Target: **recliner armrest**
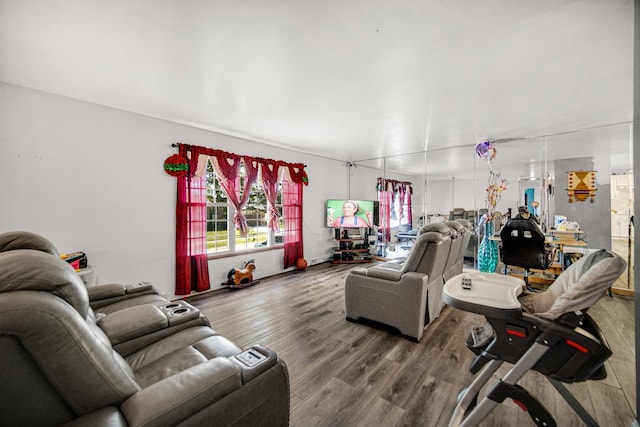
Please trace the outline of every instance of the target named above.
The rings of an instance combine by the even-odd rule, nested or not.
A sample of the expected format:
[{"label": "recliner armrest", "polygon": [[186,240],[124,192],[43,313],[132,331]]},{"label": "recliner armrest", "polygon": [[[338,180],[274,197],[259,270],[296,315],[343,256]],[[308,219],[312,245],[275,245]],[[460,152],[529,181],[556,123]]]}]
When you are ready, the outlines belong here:
[{"label": "recliner armrest", "polygon": [[167,316],[157,306],[150,304],[147,304],[128,308],[112,314],[104,316],[97,321],[98,326],[103,330],[113,346],[153,332],[166,328],[169,324]]},{"label": "recliner armrest", "polygon": [[103,308],[123,301],[134,300],[142,296],[157,296],[157,299],[166,299],[165,297],[161,297],[158,291],[148,282],[136,282],[138,283],[126,284],[115,283],[111,284],[103,284],[87,288],[90,305],[94,310],[99,311]]},{"label": "recliner armrest", "polygon": [[87,288],[90,303],[91,302],[117,297],[122,297],[126,295],[138,294],[151,291],[156,294],[156,292],[150,282],[139,282],[137,283],[127,284],[127,285],[119,283],[103,284]]},{"label": "recliner armrest", "polygon": [[275,352],[260,345],[254,345],[254,346],[242,352],[231,357],[230,359],[237,363],[241,368],[243,385],[245,384],[258,376],[267,370],[276,365],[278,360]]},{"label": "recliner armrest", "polygon": [[[118,345],[155,332],[189,322],[201,317],[200,310],[183,301],[177,302],[168,302],[162,305],[150,304],[144,304],[124,309],[100,318],[97,322],[98,326],[103,330],[116,350]],[[201,324],[207,324],[204,319]]]},{"label": "recliner armrest", "polygon": [[74,427],[97,426],[122,427],[130,427],[124,416],[116,406],[108,406],[83,415],[73,420],[62,425],[61,427]]},{"label": "recliner armrest", "polygon": [[147,282],[136,282],[138,283],[134,283],[125,285],[125,292],[127,295],[132,294],[149,291],[150,290],[154,290],[154,289],[151,283]]},{"label": "recliner armrest", "polygon": [[390,268],[382,266],[374,266],[367,269],[367,276],[370,277],[378,278],[386,280],[395,281],[400,281],[402,277],[403,273],[399,270],[395,268]]},{"label": "recliner armrest", "polygon": [[241,368],[228,358],[219,357],[189,368],[149,386],[129,398],[121,404],[121,409],[130,426],[157,426],[178,425],[183,421],[236,390],[242,387]]},{"label": "recliner armrest", "polygon": [[109,298],[118,297],[124,296],[126,292],[124,284],[114,283],[112,284],[103,284],[87,288],[90,303],[91,302]]}]

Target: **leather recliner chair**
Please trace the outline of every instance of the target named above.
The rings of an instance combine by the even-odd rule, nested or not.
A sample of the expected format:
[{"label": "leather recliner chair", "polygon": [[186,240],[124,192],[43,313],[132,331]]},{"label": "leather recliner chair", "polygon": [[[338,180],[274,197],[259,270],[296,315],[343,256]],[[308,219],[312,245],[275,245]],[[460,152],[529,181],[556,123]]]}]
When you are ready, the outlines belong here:
[{"label": "leather recliner chair", "polygon": [[[4,363],[0,373],[0,424],[4,426],[166,426],[170,425],[193,426],[260,426],[288,425],[289,403],[289,385],[286,365],[271,350],[258,346],[243,350],[205,325],[191,326],[166,336],[156,335],[150,340],[140,339],[173,324],[192,319],[194,313],[185,306],[178,309],[144,304],[98,318],[90,306],[87,291],[81,279],[70,265],[59,258],[40,251],[19,249],[0,253],[0,360]],[[128,344],[127,351],[122,354],[114,349],[113,341]]]},{"label": "leather recliner chair", "polygon": [[426,328],[439,314],[442,308],[443,273],[451,244],[450,228],[440,222],[423,226],[405,262],[401,263],[388,262],[367,268],[357,267],[351,270],[345,279],[345,296],[346,316],[348,320],[366,319],[382,323],[396,328],[404,335],[420,341]]},{"label": "leather recliner chair", "polygon": [[465,209],[463,208],[454,208],[450,211],[449,216],[449,221],[451,221],[464,218],[465,213]]},{"label": "leather recliner chair", "polygon": [[[140,282],[127,284],[116,283],[100,284],[88,288],[89,302],[93,309],[102,313],[107,314],[138,305],[150,303],[157,304],[164,304],[167,300],[159,294],[157,290],[148,282]],[[0,234],[0,253],[20,249],[30,249],[43,252],[59,258],[60,254],[55,245],[48,239],[36,233],[27,231],[11,231]]]},{"label": "leather recliner chair", "polygon": [[468,246],[471,235],[470,229],[460,221],[465,221],[468,225],[468,221],[463,219],[459,219],[454,221],[446,221],[444,224],[452,229],[452,241],[448,258],[444,268],[443,277],[444,282],[445,282],[455,275],[462,273],[464,264],[464,254]]}]

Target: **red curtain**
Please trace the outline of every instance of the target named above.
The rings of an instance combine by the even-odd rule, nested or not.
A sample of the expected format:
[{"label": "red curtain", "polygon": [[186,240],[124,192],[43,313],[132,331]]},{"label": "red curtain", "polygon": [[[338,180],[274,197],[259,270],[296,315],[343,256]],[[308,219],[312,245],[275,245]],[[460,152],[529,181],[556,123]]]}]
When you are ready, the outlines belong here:
[{"label": "red curtain", "polygon": [[295,183],[283,179],[282,186],[283,206],[285,222],[284,239],[284,268],[295,266],[296,262],[299,258],[304,258],[304,253],[302,231],[302,182]]},{"label": "red curtain", "polygon": [[405,203],[407,207],[408,224],[410,229],[414,228],[413,227],[412,216],[412,197],[413,191],[412,186],[408,183],[406,183],[404,187],[405,187],[404,198],[405,196]]},{"label": "red curtain", "polygon": [[413,191],[410,183],[406,182],[400,182],[398,185],[398,189],[400,197],[400,201],[399,205],[400,212],[399,219],[401,222],[402,218],[407,218],[407,223],[408,229],[412,229],[412,209],[411,196]]},{"label": "red curtain", "polygon": [[176,229],[176,286],[175,291],[176,295],[185,295],[193,291],[202,291],[210,289],[206,243],[206,177],[200,177],[195,175],[199,152],[197,148],[179,144],[179,154],[188,160],[189,167],[188,174],[177,178]]},{"label": "red curtain", "polygon": [[248,230],[246,219],[242,212],[247,203],[252,186],[256,181],[258,169],[255,159],[245,156],[244,157],[245,180],[242,189],[240,187],[240,180],[239,173],[241,162],[241,156],[229,153],[217,152],[210,157],[218,180],[228,199],[233,205],[235,209],[233,220],[236,229],[240,230],[241,236],[247,236]]},{"label": "red curtain", "polygon": [[388,188],[388,182],[382,178],[378,178],[378,182],[377,186],[379,206],[379,233],[381,233],[383,238],[383,242],[389,242],[391,235],[390,227],[392,203],[392,195],[393,191],[391,185],[391,192]]},{"label": "red curtain", "polygon": [[[287,195],[283,195],[283,202],[289,206],[285,211],[285,268],[292,265],[303,256],[302,227],[302,185],[308,185],[308,177],[304,169],[305,165],[300,163],[289,163],[275,160],[242,156],[210,148],[178,144],[180,155],[188,160],[189,168],[187,175],[177,178],[176,230],[176,295],[185,295],[193,291],[204,291],[210,288],[206,242],[206,175],[203,160],[198,168],[200,157],[208,156],[219,178],[224,177],[227,182],[223,187],[229,199],[236,207],[237,216],[233,220],[241,230],[243,222],[246,228],[246,221],[240,210],[246,204],[251,186],[255,182],[259,168],[262,168],[263,182],[269,200],[270,224],[278,229],[278,217],[275,205],[278,185],[277,180],[279,167],[285,167]],[[237,174],[241,158],[244,158],[246,177],[241,199],[239,195]],[[221,185],[224,180],[220,179]]]},{"label": "red curtain", "polygon": [[[411,197],[413,190],[410,182],[401,181],[386,179],[379,177],[377,181],[378,200],[380,204],[380,219],[379,232],[382,233],[384,243],[390,241],[391,237],[391,219],[397,220],[400,224],[403,217],[407,218],[409,227],[412,227],[412,210]],[[397,198],[399,201],[399,212],[395,211],[395,202]],[[406,204],[406,212],[404,207]]]},{"label": "red curtain", "polygon": [[260,168],[263,186],[267,201],[268,209],[267,208],[268,226],[275,232],[279,232],[279,215],[276,204],[278,189],[278,180],[279,164],[275,161],[262,160],[260,163]]}]

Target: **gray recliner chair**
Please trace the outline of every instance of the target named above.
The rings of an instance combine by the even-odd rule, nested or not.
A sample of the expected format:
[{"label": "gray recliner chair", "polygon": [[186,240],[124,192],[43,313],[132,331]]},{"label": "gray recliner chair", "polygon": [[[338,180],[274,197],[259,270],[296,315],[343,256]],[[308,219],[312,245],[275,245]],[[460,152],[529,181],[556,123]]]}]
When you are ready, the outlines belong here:
[{"label": "gray recliner chair", "polygon": [[[195,314],[188,307],[174,308],[169,301],[162,307],[145,304],[125,310],[121,310],[98,319],[91,307],[84,283],[68,263],[45,252],[20,249],[0,253],[0,361],[4,362],[0,374],[0,424],[4,426],[207,426],[279,426],[288,425],[289,403],[289,386],[286,365],[271,350],[258,346],[243,350],[205,325],[188,327],[166,336],[156,335],[150,341],[141,338],[183,321],[190,322]],[[116,351],[113,342],[130,343],[126,352]]]},{"label": "gray recliner chair", "polygon": [[462,273],[464,264],[464,253],[469,243],[470,235],[470,230],[462,223],[459,221],[467,221],[463,219],[459,219],[454,221],[446,221],[444,224],[452,229],[452,241],[448,258],[444,268],[443,277],[445,282],[455,275]]},{"label": "gray recliner chair", "polygon": [[[138,282],[127,284],[115,283],[101,284],[88,288],[89,302],[92,308],[100,313],[109,314],[124,309],[142,304],[152,303],[161,305],[167,302],[149,282]],[[11,231],[0,234],[0,253],[20,249],[30,249],[40,251],[59,258],[60,254],[55,245],[48,239],[36,233],[27,231]]]},{"label": "gray recliner chair", "polygon": [[450,228],[441,223],[422,226],[409,255],[404,263],[387,262],[367,268],[357,267],[352,269],[347,276],[345,283],[345,296],[346,316],[348,320],[366,319],[382,323],[396,328],[404,335],[420,341],[426,328],[439,314],[442,308],[443,274],[451,243]]},{"label": "gray recliner chair", "polygon": [[[470,250],[473,250],[473,246],[472,239],[477,238],[475,234],[476,232],[474,225],[469,220],[463,219],[459,219],[454,221],[462,225],[465,229],[464,239],[463,244],[462,255],[461,253],[462,268],[464,267],[464,260],[468,255]],[[460,272],[462,272],[461,268]]]},{"label": "gray recliner chair", "polygon": [[450,211],[449,215],[449,219],[447,220],[451,221],[464,218],[465,213],[465,209],[463,208],[454,208]]}]

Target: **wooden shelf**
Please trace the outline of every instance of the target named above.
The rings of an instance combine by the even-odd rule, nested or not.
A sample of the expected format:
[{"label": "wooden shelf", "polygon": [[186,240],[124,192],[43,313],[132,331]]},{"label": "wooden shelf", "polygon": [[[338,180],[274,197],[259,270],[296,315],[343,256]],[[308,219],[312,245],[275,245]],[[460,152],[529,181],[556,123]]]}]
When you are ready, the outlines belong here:
[{"label": "wooden shelf", "polygon": [[345,235],[345,237],[340,237],[333,239],[338,243],[338,247],[334,248],[334,258],[332,262],[334,264],[344,264],[367,263],[373,262],[371,258],[363,259],[362,257],[370,254],[370,247],[362,248],[362,244],[355,244],[352,242],[364,242],[368,243],[369,237],[366,229],[361,228],[358,235],[348,236],[344,233],[346,229],[341,228],[336,231],[336,236],[341,236]]}]

